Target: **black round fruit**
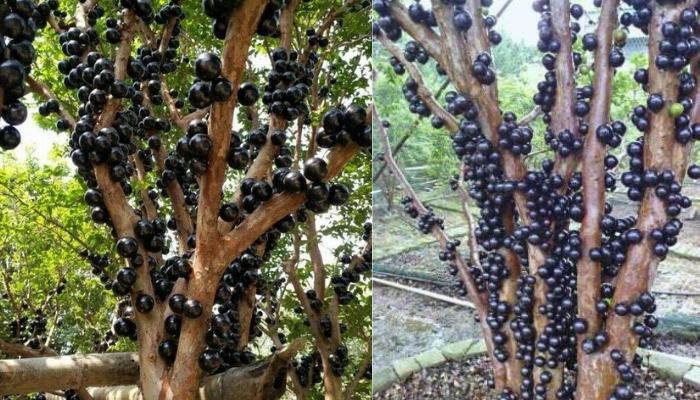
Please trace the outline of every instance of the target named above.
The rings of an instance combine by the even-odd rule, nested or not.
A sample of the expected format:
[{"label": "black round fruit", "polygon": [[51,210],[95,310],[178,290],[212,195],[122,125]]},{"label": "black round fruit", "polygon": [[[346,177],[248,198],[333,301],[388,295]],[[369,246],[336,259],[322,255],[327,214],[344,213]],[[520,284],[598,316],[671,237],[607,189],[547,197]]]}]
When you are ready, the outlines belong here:
[{"label": "black round fruit", "polygon": [[114,333],[118,336],[126,337],[130,337],[136,333],[136,326],[134,322],[127,318],[121,317],[116,319],[113,325],[113,329]]},{"label": "black round fruit", "polygon": [[222,67],[221,59],[216,55],[212,53],[207,52],[199,55],[195,61],[195,73],[197,77],[203,80],[208,81],[212,81],[220,76]]},{"label": "black round fruit", "polygon": [[238,101],[241,105],[246,106],[250,106],[254,105],[257,101],[259,97],[259,91],[256,85],[252,83],[245,83],[239,88],[237,96]]},{"label": "black round fruit", "polygon": [[283,184],[284,190],[293,193],[298,193],[305,190],[307,185],[306,179],[302,173],[298,171],[292,171],[284,176]]},{"label": "black round fruit", "polygon": [[217,351],[213,350],[205,350],[200,356],[198,361],[201,369],[206,372],[212,372],[218,369],[222,362],[221,357]]},{"label": "black round fruit", "polygon": [[197,318],[203,314],[203,308],[201,304],[198,300],[189,299],[184,302],[183,308],[183,314],[187,317],[192,319]]},{"label": "black round fruit", "polygon": [[125,258],[130,258],[134,256],[138,253],[139,246],[137,240],[131,237],[126,237],[118,240],[117,243],[117,251],[119,255]]},{"label": "black round fruit", "polygon": [[153,309],[155,304],[154,300],[150,295],[142,294],[137,297],[135,304],[137,311],[144,313],[149,313]]},{"label": "black round fruit", "polygon": [[344,205],[349,199],[350,195],[350,191],[344,184],[335,183],[330,186],[329,191],[329,195],[328,200],[331,205],[338,206]]},{"label": "black round fruit", "polygon": [[304,168],[304,175],[309,181],[314,182],[322,182],[325,178],[328,172],[328,166],[325,160],[317,157],[313,157],[306,161]]}]

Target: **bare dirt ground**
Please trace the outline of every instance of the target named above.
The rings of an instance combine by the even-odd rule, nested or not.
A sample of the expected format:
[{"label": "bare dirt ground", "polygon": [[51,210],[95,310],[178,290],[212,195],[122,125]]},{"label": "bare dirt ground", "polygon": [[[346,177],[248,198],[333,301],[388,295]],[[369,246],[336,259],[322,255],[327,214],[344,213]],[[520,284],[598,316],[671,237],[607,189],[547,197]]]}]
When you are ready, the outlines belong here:
[{"label": "bare dirt ground", "polygon": [[[489,376],[488,360],[484,357],[461,363],[455,362],[449,362],[437,367],[421,371],[412,375],[403,384],[396,384],[387,390],[372,397],[376,400],[409,400],[444,399],[493,400],[496,396],[495,391],[488,388],[486,382]],[[660,377],[654,372],[643,366],[636,376],[635,385],[635,400],[700,400],[700,393],[689,386],[682,383],[674,383]]]},{"label": "bare dirt ground", "polygon": [[[453,342],[480,337],[479,325],[474,322],[475,312],[467,308],[423,297],[401,290],[374,284],[373,289],[373,368],[378,368],[390,364],[392,360],[408,357],[435,348],[439,348]],[[429,285],[421,285],[424,289],[435,290]],[[400,281],[405,284],[409,282]]]}]

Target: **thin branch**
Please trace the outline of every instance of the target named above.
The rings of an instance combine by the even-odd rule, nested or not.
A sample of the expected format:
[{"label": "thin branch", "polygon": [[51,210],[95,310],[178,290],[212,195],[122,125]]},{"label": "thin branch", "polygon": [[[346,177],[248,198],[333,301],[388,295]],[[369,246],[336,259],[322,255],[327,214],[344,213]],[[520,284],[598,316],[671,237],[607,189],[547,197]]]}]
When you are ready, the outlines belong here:
[{"label": "thin branch", "polygon": [[165,79],[161,79],[161,94],[164,100],[166,107],[170,114],[171,118],[175,124],[181,131],[185,132],[189,121],[185,124],[182,116],[180,112],[175,105],[175,101],[170,94],[167,84]]},{"label": "thin branch", "polygon": [[[454,261],[457,267],[459,277],[467,289],[467,294],[479,313],[481,325],[489,352],[492,358],[494,369],[494,375],[497,382],[497,386],[501,388],[505,385],[506,379],[506,373],[505,366],[499,362],[496,362],[493,355],[494,344],[492,338],[491,329],[486,322],[487,304],[486,292],[479,292],[477,285],[470,273],[467,265],[457,248],[454,252],[455,256]],[[375,106],[372,106],[372,113],[384,151],[384,159],[388,167],[399,182],[407,196],[411,199],[411,203],[418,213],[422,215],[428,213],[428,209],[424,206],[393,159],[388,137],[379,117]],[[443,230],[439,226],[435,225],[431,228],[431,233],[435,236],[441,248],[445,248],[449,240]]]},{"label": "thin branch", "polygon": [[500,18],[506,11],[510,5],[513,1],[514,0],[507,0],[505,3],[499,10],[495,15],[498,18]]},{"label": "thin branch", "polygon": [[[575,115],[576,93],[576,84],[574,66],[572,54],[573,48],[570,24],[570,8],[568,0],[563,0],[552,3],[551,22],[555,39],[560,45],[560,49],[556,54],[556,90],[555,103],[551,115],[551,122],[550,127],[554,136],[565,130],[571,132],[575,139],[580,139],[581,135],[577,126],[577,119]],[[560,194],[565,191],[570,177],[576,168],[580,160],[580,153],[574,153],[565,158],[558,153],[553,171],[563,178],[564,184],[560,190]],[[597,54],[603,54],[608,58],[608,52],[602,52],[599,48]],[[607,40],[610,36],[599,39]]]},{"label": "thin branch", "polygon": [[449,79],[446,79],[442,84],[436,93],[434,97],[439,100],[443,93],[451,83]]},{"label": "thin branch", "polygon": [[87,0],[83,3],[78,5],[75,16],[76,27],[82,31],[84,31],[88,26],[87,19],[87,15],[90,10],[97,4],[97,0]]},{"label": "thin branch", "polygon": [[[396,155],[403,147],[407,141],[411,137],[411,133],[408,133],[402,137],[392,150],[392,154]],[[382,159],[382,164],[378,170],[373,177],[372,182],[376,182],[386,169],[386,163]]]},{"label": "thin branch", "polygon": [[198,119],[202,119],[207,116],[207,115],[211,110],[209,107],[204,109],[200,109],[193,112],[181,118],[177,125],[183,127],[187,127],[191,121]]},{"label": "thin branch", "polygon": [[76,120],[66,109],[63,105],[49,88],[48,86],[43,83],[36,80],[30,76],[26,76],[26,81],[31,92],[35,93],[46,101],[53,99],[59,102],[59,115],[69,123],[71,129],[74,129],[76,124]]},{"label": "thin branch", "polygon": [[609,117],[612,88],[613,70],[609,63],[609,56],[613,43],[612,34],[617,21],[617,7],[620,0],[610,0],[603,5],[597,33],[599,46],[595,54],[594,69],[595,73],[594,92],[589,119],[591,134],[586,136],[583,154],[583,163],[586,167],[582,169],[584,203],[586,208],[581,227],[582,247],[582,257],[579,261],[577,288],[579,296],[578,307],[579,316],[589,322],[589,332],[596,332],[601,326],[601,317],[595,306],[600,296],[600,263],[590,259],[589,250],[600,247],[602,238],[600,223],[605,207],[604,168],[605,145],[596,136],[595,132],[598,127],[607,123]]},{"label": "thin branch", "polygon": [[350,382],[345,391],[345,400],[351,400],[358,386],[360,381],[363,377],[366,372],[371,365],[372,359],[372,341],[368,339],[366,346],[365,355],[358,371],[353,378],[354,379]]},{"label": "thin branch", "polygon": [[6,259],[5,268],[1,268],[2,275],[6,293],[16,316],[15,321],[16,322],[15,335],[19,335],[20,327],[20,323],[22,314],[22,310],[20,306],[17,302],[11,289],[9,279],[8,272],[9,266]]},{"label": "thin branch", "polygon": [[542,113],[541,107],[537,105],[534,109],[524,116],[517,122],[518,126],[522,127],[524,126],[528,126],[536,120]]},{"label": "thin branch", "polygon": [[472,214],[469,209],[469,203],[470,197],[465,185],[464,179],[468,168],[463,164],[459,175],[458,188],[461,197],[461,201],[466,223],[468,242],[470,253],[470,258],[473,265],[480,269],[482,269],[481,263],[479,257],[479,246],[473,227],[475,226]]},{"label": "thin branch", "polygon": [[419,69],[414,64],[407,61],[402,51],[386,37],[385,33],[380,33],[376,37],[390,54],[398,59],[401,63],[405,65],[408,70],[411,77],[415,82],[418,88],[417,92],[419,96],[424,103],[430,110],[432,114],[440,118],[444,121],[445,128],[449,131],[451,136],[459,130],[459,124],[453,116],[438,104],[429,88],[427,86]]}]

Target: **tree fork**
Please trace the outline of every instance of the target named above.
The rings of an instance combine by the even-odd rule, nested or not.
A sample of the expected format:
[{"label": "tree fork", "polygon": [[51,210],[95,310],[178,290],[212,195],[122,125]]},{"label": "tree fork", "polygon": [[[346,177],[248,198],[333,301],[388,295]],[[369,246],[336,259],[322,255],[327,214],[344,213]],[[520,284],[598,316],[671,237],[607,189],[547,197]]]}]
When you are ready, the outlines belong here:
[{"label": "tree fork", "polygon": [[213,104],[209,120],[209,136],[212,141],[212,150],[209,156],[209,165],[200,182],[201,191],[198,205],[196,238],[197,246],[194,257],[192,276],[187,286],[187,297],[199,300],[205,310],[198,319],[185,319],[182,324],[175,366],[171,373],[171,386],[161,388],[160,396],[167,398],[193,398],[197,390],[197,384],[202,372],[198,365],[198,359],[205,347],[206,322],[211,315],[215,292],[221,272],[233,257],[227,259],[214,256],[214,249],[220,246],[220,236],[217,229],[222,187],[227,166],[226,158],[229,151],[234,110],[237,104],[237,92],[243,75],[251,41],[267,1],[257,2],[247,1],[232,11],[229,20],[222,60],[223,64],[221,75],[233,83],[234,89],[232,96],[226,101]]}]

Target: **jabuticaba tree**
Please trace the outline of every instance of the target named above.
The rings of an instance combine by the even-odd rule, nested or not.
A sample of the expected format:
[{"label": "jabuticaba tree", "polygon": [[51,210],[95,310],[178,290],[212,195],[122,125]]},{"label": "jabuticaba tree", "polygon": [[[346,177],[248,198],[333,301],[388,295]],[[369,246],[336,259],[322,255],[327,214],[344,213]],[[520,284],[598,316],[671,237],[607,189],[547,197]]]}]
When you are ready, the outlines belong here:
[{"label": "jabuticaba tree", "polygon": [[[386,135],[391,123],[375,115],[376,129],[383,142],[384,160],[406,189],[403,204],[422,232],[435,234],[441,246],[439,257],[460,280],[465,292],[476,306],[493,367],[493,383],[500,399],[632,400],[635,366],[642,362],[635,349],[648,345],[657,322],[651,286],[659,264],[677,241],[682,227],[678,214],[692,203],[682,192],[684,178],[700,179],[700,166],[689,164],[692,145],[700,136],[698,74],[698,1],[598,0],[592,2],[599,17],[594,30],[584,34],[578,21],[584,14],[584,8],[567,0],[532,0],[532,8],[541,15],[536,26],[545,74],[532,100],[547,129],[538,133],[513,113],[499,108],[499,99],[511,94],[498,91],[497,68],[490,51],[501,41],[496,17],[484,10],[492,5],[492,0],[458,0],[406,1],[374,0],[373,37],[389,54],[393,72],[406,77],[402,90],[411,112],[431,119],[433,127],[448,134],[461,165],[449,184],[481,209],[468,242],[470,257],[463,258],[458,240],[448,238],[442,230],[442,220],[419,200],[393,160]],[[631,74],[647,95],[646,101],[629,111],[629,120],[610,119],[613,74]],[[648,67],[634,71],[624,70],[626,34],[634,29],[648,36]],[[639,205],[637,214],[617,219],[605,193],[626,188],[629,199]],[[421,75],[421,68],[434,68],[449,80],[454,90],[437,100]],[[554,156],[529,169],[524,158],[532,152],[532,137],[540,133]],[[622,145],[624,134],[628,161],[622,164],[612,151]]]},{"label": "jabuticaba tree", "polygon": [[[74,2],[11,0],[1,3],[3,42],[3,56],[24,56],[18,41],[33,38],[34,25],[46,26],[37,40],[34,65],[29,58],[2,61],[2,88],[6,105],[2,117],[7,121],[15,101],[26,88],[39,100],[37,123],[65,134],[67,154],[85,188],[84,201],[95,228],[111,232],[113,256],[81,251],[95,273],[119,300],[110,335],[136,343],[138,354],[67,361],[66,374],[61,380],[50,368],[34,368],[43,360],[0,361],[0,370],[18,375],[1,385],[4,394],[72,389],[65,396],[108,398],[179,399],[220,399],[235,393],[238,399],[279,398],[285,391],[289,379],[298,398],[304,398],[320,380],[325,399],[350,398],[371,374],[370,361],[354,341],[351,355],[342,332],[365,332],[371,320],[354,317],[354,322],[367,324],[350,328],[340,320],[352,313],[340,311],[358,295],[369,298],[360,280],[371,264],[371,243],[355,257],[343,257],[342,274],[327,277],[318,243],[326,232],[348,241],[348,231],[371,241],[371,225],[362,226],[369,217],[369,190],[361,184],[369,181],[371,136],[368,89],[371,51],[370,1],[354,0],[324,2],[307,0],[169,1],[134,0]],[[274,294],[292,284],[309,326],[289,344],[277,319],[288,318]],[[330,211],[353,221],[335,229],[317,230],[314,217]],[[267,331],[275,345],[271,356],[256,362],[253,350],[262,344]],[[312,259],[313,271],[296,274],[302,240]],[[293,255],[280,268],[279,250],[294,247]],[[292,363],[298,352],[310,350],[309,357]],[[84,390],[93,382],[98,386],[136,385]],[[339,251],[356,251],[346,243]],[[310,275],[314,281],[313,289],[306,287]]]}]

